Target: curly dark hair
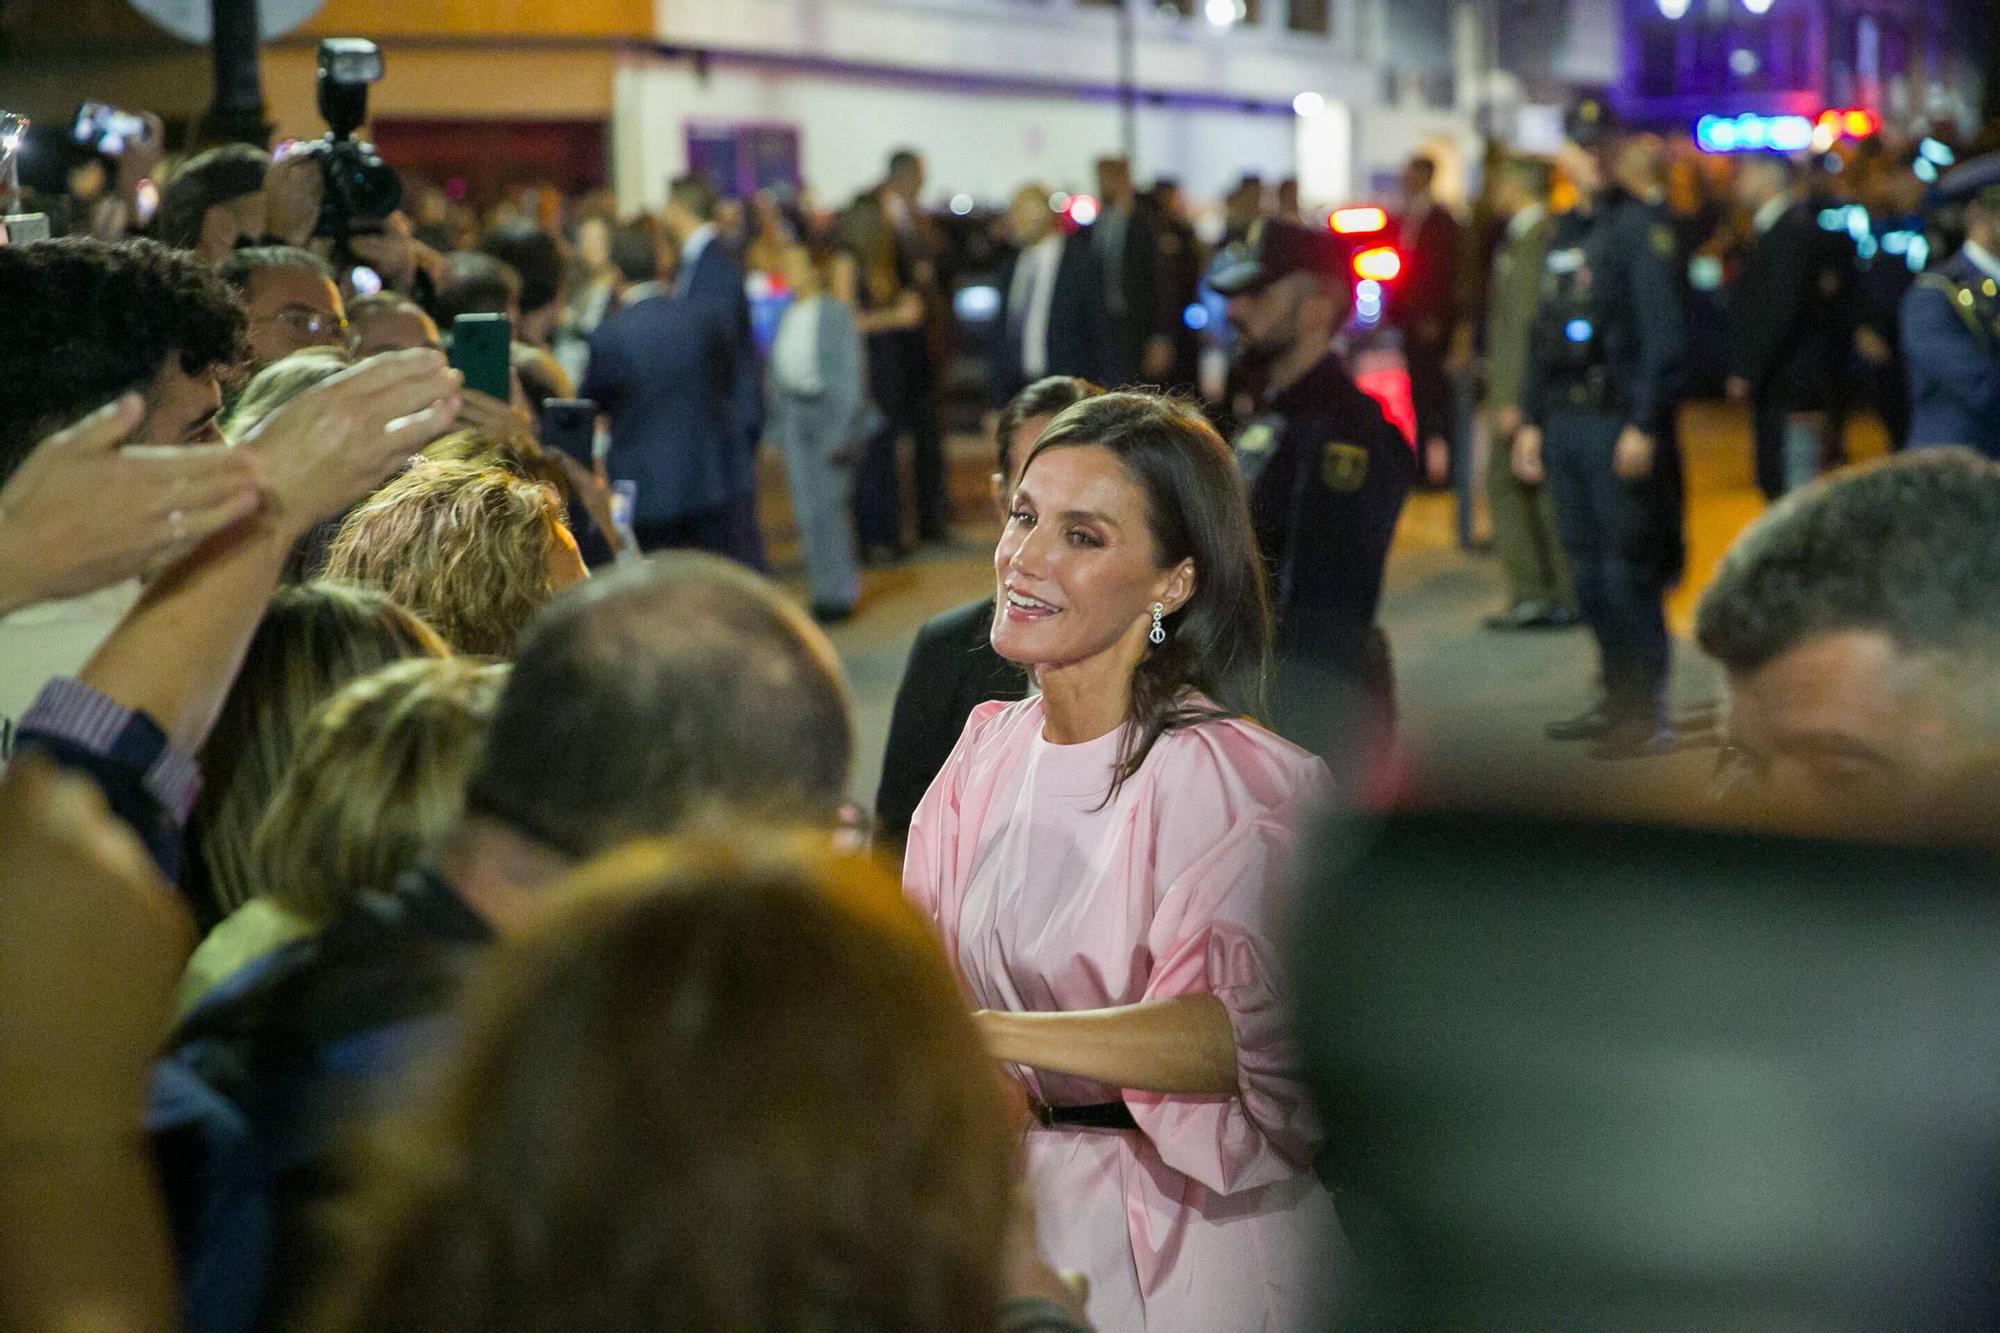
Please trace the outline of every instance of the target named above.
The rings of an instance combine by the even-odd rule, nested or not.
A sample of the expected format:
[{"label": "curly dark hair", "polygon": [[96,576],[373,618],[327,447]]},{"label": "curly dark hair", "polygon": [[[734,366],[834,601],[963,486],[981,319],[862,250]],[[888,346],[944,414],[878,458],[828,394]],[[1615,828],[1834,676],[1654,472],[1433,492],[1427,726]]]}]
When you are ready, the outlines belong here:
[{"label": "curly dark hair", "polygon": [[1756,671],[1814,635],[1845,630],[1878,630],[1906,651],[1937,651],[1951,655],[2000,653],[2000,467],[1963,449],[1941,448],[1846,472],[1789,495],[1749,528],[1728,553],[1697,611],[1696,634],[1702,648],[1731,672]]},{"label": "curly dark hair", "polygon": [[169,355],[178,355],[181,368],[191,376],[216,367],[232,368],[245,356],[245,319],[226,284],[193,257],[145,239],[112,244],[84,238],[68,238],[0,248],[0,309],[19,313],[7,335],[6,373],[0,377],[0,481],[11,475],[42,437],[122,393],[146,387]]}]

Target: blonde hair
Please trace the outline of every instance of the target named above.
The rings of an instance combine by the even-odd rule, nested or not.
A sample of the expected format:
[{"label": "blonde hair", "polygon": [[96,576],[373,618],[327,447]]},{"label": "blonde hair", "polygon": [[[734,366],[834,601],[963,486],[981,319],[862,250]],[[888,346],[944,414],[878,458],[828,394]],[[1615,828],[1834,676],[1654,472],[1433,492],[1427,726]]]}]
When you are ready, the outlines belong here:
[{"label": "blonde hair", "polygon": [[414,657],[445,657],[450,650],[429,626],[377,590],[317,581],[278,592],[260,622],[215,725],[199,755],[202,786],[189,826],[190,878],[199,917],[217,919],[255,896],[258,885],[249,854],[253,834],[311,716],[342,685],[388,664]]},{"label": "blonde hair", "polygon": [[288,911],[317,925],[328,922],[365,889],[389,887],[395,876],[421,863],[456,826],[463,804],[463,791],[509,668],[465,659],[403,661],[346,684],[314,715],[254,837],[250,854],[263,894]]},{"label": "blonde hair", "polygon": [[422,457],[437,461],[464,462],[496,465],[526,480],[551,486],[566,503],[571,497],[572,484],[560,461],[524,429],[498,438],[475,429],[461,429],[441,437],[424,448]]},{"label": "blonde hair", "polygon": [[267,366],[256,374],[220,421],[220,431],[232,444],[241,440],[273,413],[309,389],[351,367],[352,363],[343,349],[329,347],[312,347],[289,355]]},{"label": "blonde hair", "polygon": [[382,589],[425,618],[461,653],[510,657],[522,627],[553,596],[550,562],[564,540],[563,510],[559,496],[549,486],[525,480],[497,464],[422,459],[348,514],[327,557],[327,574]]}]

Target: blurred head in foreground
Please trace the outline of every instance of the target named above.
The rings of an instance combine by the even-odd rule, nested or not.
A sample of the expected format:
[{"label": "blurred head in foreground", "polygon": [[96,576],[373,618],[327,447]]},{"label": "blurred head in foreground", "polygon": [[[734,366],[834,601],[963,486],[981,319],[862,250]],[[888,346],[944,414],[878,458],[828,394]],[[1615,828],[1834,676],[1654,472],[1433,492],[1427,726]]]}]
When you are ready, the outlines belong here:
[{"label": "blurred head in foreground", "polygon": [[1841,473],[1785,498],[1747,531],[1730,552],[1700,606],[1696,635],[1727,673],[1729,753],[1733,788],[1764,803],[1778,818],[1858,832],[1902,828],[1963,816],[2000,757],[2000,467],[1966,451],[1940,449]]},{"label": "blurred head in foreground", "polygon": [[834,831],[847,791],[853,739],[843,678],[833,647],[801,608],[761,577],[717,557],[681,554],[654,558],[569,589],[536,618],[525,633],[468,791],[466,824],[444,854],[441,868],[455,889],[503,934],[542,898],[540,890],[581,861],[635,838],[680,834],[714,819]]},{"label": "blurred head in foreground", "polygon": [[749,855],[741,841],[632,845],[578,872],[562,896],[571,905],[496,957],[468,998],[466,1040],[428,1105],[376,1135],[319,1327],[444,1330],[634,1328],[737,1331],[995,1329],[1014,1149],[999,1086],[933,938],[879,871],[857,859]]}]

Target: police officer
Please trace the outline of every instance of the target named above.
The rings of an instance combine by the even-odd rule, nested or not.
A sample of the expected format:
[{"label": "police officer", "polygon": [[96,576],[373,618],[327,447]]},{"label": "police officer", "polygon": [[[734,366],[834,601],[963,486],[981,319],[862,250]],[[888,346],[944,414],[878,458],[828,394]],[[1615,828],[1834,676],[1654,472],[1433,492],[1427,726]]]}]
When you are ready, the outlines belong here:
[{"label": "police officer", "polygon": [[1683,566],[1681,473],[1674,423],[1687,353],[1676,238],[1663,206],[1664,150],[1650,137],[1612,141],[1604,114],[1587,106],[1574,115],[1560,162],[1584,201],[1561,221],[1549,254],[1523,391],[1524,428],[1516,435],[1513,464],[1524,483],[1547,483],[1555,502],[1560,540],[1572,569],[1579,607],[1599,646],[1601,699],[1580,716],[1548,727],[1551,739],[1595,741],[1599,758],[1666,753],[1677,741],[1665,713],[1671,646],[1662,600]]},{"label": "police officer", "polygon": [[1416,474],[1413,447],[1348,375],[1333,345],[1353,305],[1350,244],[1327,230],[1276,219],[1262,224],[1246,248],[1211,275],[1210,286],[1225,298],[1245,379],[1260,385],[1253,417],[1237,432],[1235,451],[1249,493],[1253,524],[1271,576],[1276,625],[1272,721],[1281,734],[1330,758],[1357,754],[1350,728],[1386,726],[1391,705],[1387,643],[1376,624],[1386,560],[1402,505]]},{"label": "police officer", "polygon": [[1912,407],[1910,447],[1966,444],[1990,458],[2000,459],[2000,154],[1990,154],[1963,164],[1939,182],[1940,202],[1964,205],[1967,242],[1952,258],[1920,276],[1903,300],[1901,338],[1909,373]]}]

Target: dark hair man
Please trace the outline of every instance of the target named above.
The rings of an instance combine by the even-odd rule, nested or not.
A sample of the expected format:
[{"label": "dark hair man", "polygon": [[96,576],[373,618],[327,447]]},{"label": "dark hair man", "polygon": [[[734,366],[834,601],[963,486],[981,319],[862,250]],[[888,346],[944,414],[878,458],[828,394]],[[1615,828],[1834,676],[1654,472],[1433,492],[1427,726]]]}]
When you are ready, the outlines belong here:
[{"label": "dark hair man", "polygon": [[21,313],[7,332],[8,374],[0,379],[0,481],[9,476],[40,437],[127,392],[139,392],[147,410],[131,437],[138,442],[164,444],[220,441],[213,421],[221,403],[221,379],[243,356],[244,318],[226,285],[194,258],[144,239],[114,244],[75,238],[0,249],[0,308]]},{"label": "dark hair man", "polygon": [[1925,820],[1990,790],[2000,746],[2000,467],[1957,449],[1904,455],[1888,463],[1842,473],[1784,499],[1749,529],[1729,552],[1698,610],[1698,642],[1728,673],[1728,737],[1739,777],[1786,815],[1845,829]]},{"label": "dark hair man", "polygon": [[252,365],[258,370],[296,352],[315,347],[347,347],[347,318],[332,266],[310,251],[288,246],[263,246],[235,250],[218,268],[219,275],[238,292],[248,319],[248,337]]},{"label": "dark hair man", "polygon": [[1794,162],[1777,153],[1756,153],[1738,160],[1737,201],[1750,213],[1754,235],[1731,294],[1731,397],[1752,404],[1756,479],[1768,500],[1810,481],[1838,454],[1833,429],[1846,404],[1856,303],[1857,255],[1846,233],[1830,233],[1819,225],[1816,206],[1797,197]]},{"label": "dark hair man", "polygon": [[717,225],[719,198],[711,185],[700,177],[684,176],[672,181],[663,221],[680,252],[670,291],[674,297],[713,305],[723,313],[735,335],[735,359],[727,383],[721,386],[731,408],[735,449],[730,464],[723,545],[712,547],[756,570],[765,567],[765,554],[756,508],[755,456],[763,434],[764,410],[762,373],[753,333],[742,259]]},{"label": "dark hair man", "polygon": [[437,291],[434,313],[441,328],[448,334],[453,321],[460,314],[506,314],[518,324],[521,315],[522,279],[512,266],[488,254],[474,251],[455,251],[445,257],[445,276]]},{"label": "dark hair man", "polygon": [[1233,441],[1259,543],[1270,570],[1275,626],[1271,719],[1281,733],[1324,756],[1351,755],[1355,730],[1366,734],[1388,725],[1392,691],[1385,638],[1376,623],[1388,550],[1415,471],[1412,450],[1375,401],[1358,388],[1331,343],[1349,315],[1352,298],[1352,249],[1328,230],[1275,219],[1263,225],[1252,248],[1211,276],[1210,286],[1228,299],[1228,320],[1237,333],[1237,358],[1264,387],[1255,415]]},{"label": "dark hair man", "polygon": [[[574,588],[551,603],[526,631],[467,794],[465,819],[434,871],[408,875],[392,891],[369,896],[317,936],[277,954],[261,971],[196,1009],[176,1038],[168,1069],[197,1079],[248,1117],[273,1194],[280,1233],[268,1274],[217,1232],[184,1238],[191,1274],[210,1274],[237,1299],[255,1299],[268,1279],[282,1307],[312,1250],[286,1233],[330,1180],[328,1150],[355,1098],[379,1087],[429,1041],[470,963],[497,937],[521,929],[548,900],[551,885],[575,864],[629,839],[682,832],[713,815],[832,829],[845,797],[853,739],[835,651],[800,608],[750,572],[709,557],[681,555],[650,561]],[[166,1181],[192,1193],[213,1186],[189,1183],[166,1144]],[[193,1218],[214,1200],[180,1198],[173,1214]]]},{"label": "dark hair man", "polygon": [[212,148],[186,161],[168,179],[163,187],[159,223],[160,240],[173,248],[191,251],[206,264],[219,264],[237,247],[248,244],[303,244],[312,232],[318,216],[322,185],[317,158],[297,153],[275,164],[267,151],[244,143]]},{"label": "dark hair man", "polygon": [[266,176],[270,166],[270,154],[249,144],[230,144],[210,149],[189,159],[174,171],[163,186],[157,232],[164,245],[193,252],[207,263],[220,263],[241,239],[258,240],[267,235]]},{"label": "dark hair man", "polygon": [[529,219],[517,219],[494,230],[482,241],[481,250],[508,265],[521,277],[520,318],[515,333],[516,340],[545,349],[553,337],[556,323],[560,316],[566,281],[564,255],[555,239]]}]

